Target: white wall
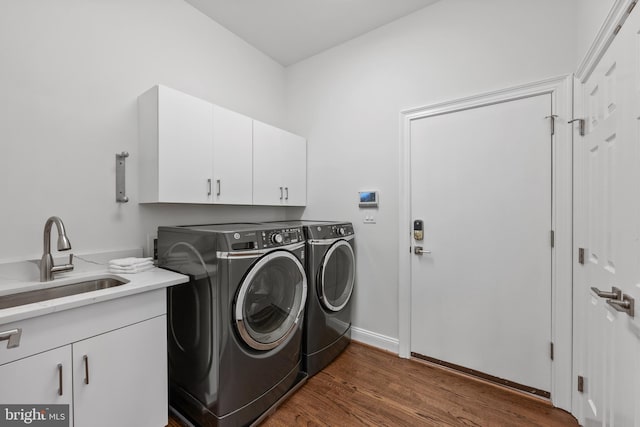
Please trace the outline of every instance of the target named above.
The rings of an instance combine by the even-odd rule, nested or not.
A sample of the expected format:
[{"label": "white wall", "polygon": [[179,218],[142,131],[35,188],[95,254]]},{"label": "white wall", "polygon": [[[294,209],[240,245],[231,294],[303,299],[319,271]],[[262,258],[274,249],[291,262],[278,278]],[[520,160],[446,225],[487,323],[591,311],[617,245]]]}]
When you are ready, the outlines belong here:
[{"label": "white wall", "polygon": [[[575,41],[574,0],[447,0],[442,1],[361,37],[288,68],[286,85],[288,118],[292,131],[308,136],[308,198],[311,202],[304,214],[305,219],[348,219],[356,225],[358,261],[354,322],[356,327],[394,338],[398,338],[398,236],[398,176],[399,112],[409,107],[421,106],[571,73],[577,63]],[[364,189],[379,189],[381,206],[375,213],[377,224],[365,225],[361,219],[371,211],[359,210],[356,200],[357,192]]]},{"label": "white wall", "polygon": [[576,21],[576,37],[577,61],[581,61],[584,57],[594,41],[596,36],[609,12],[616,2],[616,0],[578,0],[575,11]]},{"label": "white wall", "polygon": [[[144,246],[147,233],[153,233],[158,224],[195,223],[255,219],[282,219],[285,210],[273,208],[166,206],[138,206],[137,201],[137,96],[155,84],[164,84],[278,126],[282,126],[284,117],[284,71],[282,67],[217,24],[182,0],[3,0],[0,4],[0,215],[0,260],[40,257],[42,249],[42,229],[47,216],[58,215],[65,221],[75,253]],[[115,204],[115,152],[128,151],[131,155],[127,161],[127,191],[131,200],[128,204]]]}]

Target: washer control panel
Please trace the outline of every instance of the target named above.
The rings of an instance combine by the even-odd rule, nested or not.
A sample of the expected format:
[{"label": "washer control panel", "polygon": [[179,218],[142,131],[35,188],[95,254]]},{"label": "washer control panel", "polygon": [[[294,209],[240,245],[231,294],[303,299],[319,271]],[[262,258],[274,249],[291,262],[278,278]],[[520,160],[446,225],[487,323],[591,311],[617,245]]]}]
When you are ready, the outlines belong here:
[{"label": "washer control panel", "polygon": [[302,229],[300,228],[283,228],[281,229],[265,230],[261,232],[261,236],[260,248],[270,248],[292,244],[298,243],[304,241]]},{"label": "washer control panel", "polygon": [[331,231],[334,236],[338,237],[342,237],[355,234],[354,233],[353,226],[350,224],[339,224],[331,226]]}]

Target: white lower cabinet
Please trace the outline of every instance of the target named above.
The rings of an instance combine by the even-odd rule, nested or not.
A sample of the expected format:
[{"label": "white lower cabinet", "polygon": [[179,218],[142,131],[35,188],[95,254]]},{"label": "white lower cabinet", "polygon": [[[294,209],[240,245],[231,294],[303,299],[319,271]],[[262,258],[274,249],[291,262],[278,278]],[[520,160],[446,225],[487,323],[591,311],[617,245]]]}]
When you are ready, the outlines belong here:
[{"label": "white lower cabinet", "polygon": [[36,405],[69,404],[70,425],[94,427],[118,425],[137,427],[155,427],[167,425],[167,401],[166,350],[166,315],[155,318],[0,366],[1,381],[12,386],[0,388],[0,404]]},{"label": "white lower cabinet", "polygon": [[168,390],[166,324],[166,289],[154,291],[0,325],[0,332],[21,329],[21,338],[18,346],[11,348],[4,341],[0,341],[0,404],[38,405],[69,404],[69,426],[82,427],[120,426],[127,427],[160,427],[168,424]]},{"label": "white lower cabinet", "polygon": [[[4,405],[49,405],[54,404],[69,405],[69,412],[67,416],[72,417],[72,395],[71,344],[5,364],[0,366],[0,376],[2,384],[11,385],[0,387],[0,403]],[[73,425],[72,418],[69,425]],[[6,414],[2,414],[3,420]]]},{"label": "white lower cabinet", "polygon": [[132,426],[164,426],[167,421],[167,413],[157,408],[168,408],[167,393],[167,376],[162,374],[167,370],[166,358],[158,356],[166,355],[166,316],[162,316],[84,340],[73,344],[73,377],[74,415],[75,425],[79,427],[88,426],[92,427],[112,426],[117,419],[117,425]]}]

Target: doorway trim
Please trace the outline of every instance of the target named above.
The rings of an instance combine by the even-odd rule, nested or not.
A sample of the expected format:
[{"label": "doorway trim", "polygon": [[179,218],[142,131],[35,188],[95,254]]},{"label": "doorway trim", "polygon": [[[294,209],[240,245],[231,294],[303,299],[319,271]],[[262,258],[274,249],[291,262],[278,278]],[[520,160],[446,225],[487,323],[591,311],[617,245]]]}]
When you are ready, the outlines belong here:
[{"label": "doorway trim", "polygon": [[572,241],[573,169],[572,125],[566,123],[572,119],[572,89],[573,76],[567,75],[450,101],[400,111],[399,184],[398,192],[399,214],[398,278],[399,290],[399,357],[409,358],[411,353],[411,226],[412,222],[410,193],[411,176],[410,127],[413,120],[545,94],[550,94],[552,101],[552,114],[557,116],[555,120],[555,132],[552,138],[552,228],[555,234],[552,255],[551,337],[553,344],[553,361],[551,371],[551,400],[555,406],[571,412],[572,392]]}]

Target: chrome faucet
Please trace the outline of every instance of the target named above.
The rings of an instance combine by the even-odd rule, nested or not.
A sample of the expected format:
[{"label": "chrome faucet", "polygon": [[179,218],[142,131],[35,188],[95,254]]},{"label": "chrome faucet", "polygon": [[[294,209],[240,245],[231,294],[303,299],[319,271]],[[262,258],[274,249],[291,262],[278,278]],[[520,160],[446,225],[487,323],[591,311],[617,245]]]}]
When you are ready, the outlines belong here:
[{"label": "chrome faucet", "polygon": [[40,263],[40,281],[44,282],[53,280],[53,273],[57,272],[70,271],[74,269],[73,260],[73,254],[70,254],[69,263],[64,265],[55,266],[51,253],[50,242],[51,227],[55,222],[58,233],[57,250],[62,251],[70,250],[71,246],[70,242],[66,234],[63,222],[59,217],[53,216],[46,221],[44,229],[44,251]]}]

